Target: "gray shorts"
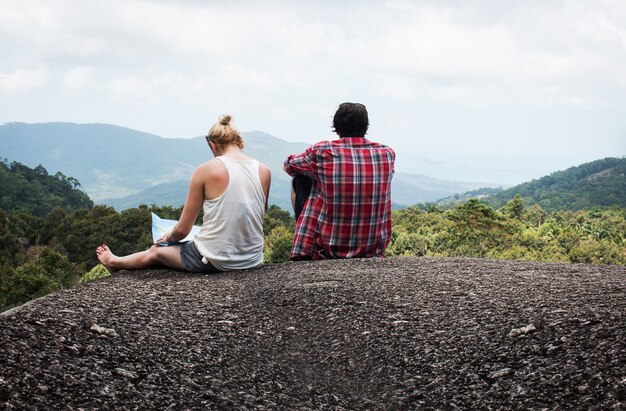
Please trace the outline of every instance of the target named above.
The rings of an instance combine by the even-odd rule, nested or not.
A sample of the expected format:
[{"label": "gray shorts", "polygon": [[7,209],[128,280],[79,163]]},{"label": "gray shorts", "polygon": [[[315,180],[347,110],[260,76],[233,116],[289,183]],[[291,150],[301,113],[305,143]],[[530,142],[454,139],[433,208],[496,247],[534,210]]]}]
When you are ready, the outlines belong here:
[{"label": "gray shorts", "polygon": [[212,273],[221,272],[216,268],[210,263],[206,264],[202,262],[203,256],[199,252],[196,247],[194,241],[189,241],[181,244],[180,251],[181,261],[185,271],[192,272]]}]

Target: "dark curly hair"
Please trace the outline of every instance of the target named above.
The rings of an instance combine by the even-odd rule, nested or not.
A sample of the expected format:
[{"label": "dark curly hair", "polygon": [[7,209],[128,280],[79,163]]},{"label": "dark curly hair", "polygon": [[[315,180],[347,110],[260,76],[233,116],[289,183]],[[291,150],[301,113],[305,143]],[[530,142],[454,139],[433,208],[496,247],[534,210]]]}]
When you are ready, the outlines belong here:
[{"label": "dark curly hair", "polygon": [[333,130],[341,137],[363,137],[367,132],[369,126],[369,122],[367,110],[363,104],[346,102],[341,104],[334,115],[333,122]]}]

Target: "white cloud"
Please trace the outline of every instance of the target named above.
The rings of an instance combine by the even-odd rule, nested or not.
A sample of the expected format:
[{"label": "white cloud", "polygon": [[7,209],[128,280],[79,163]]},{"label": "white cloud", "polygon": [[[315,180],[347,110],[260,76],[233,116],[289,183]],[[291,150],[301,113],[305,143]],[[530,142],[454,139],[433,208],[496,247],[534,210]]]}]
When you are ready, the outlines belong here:
[{"label": "white cloud", "polygon": [[460,25],[454,22],[447,11],[419,10],[410,21],[402,25],[391,25],[388,31],[375,46],[382,54],[375,56],[375,62],[382,70],[427,77],[442,78],[465,78],[494,76],[508,69],[511,63],[511,56],[515,54],[515,45],[506,29],[502,27],[473,27]]},{"label": "white cloud", "polygon": [[[611,103],[610,99],[599,97],[583,85],[590,76],[599,77],[607,89],[613,85],[624,86],[626,31],[621,17],[626,17],[623,6],[610,2],[580,6],[564,2],[552,2],[546,5],[508,6],[419,2],[404,2],[302,5],[283,2],[258,3],[243,1],[226,6],[219,3],[190,1],[179,3],[145,1],[84,3],[70,0],[50,4],[30,0],[27,9],[14,2],[4,10],[12,17],[4,19],[14,37],[49,61],[64,59],[69,62],[96,67],[104,82],[112,84],[115,92],[126,90],[169,94],[171,87],[159,90],[149,87],[161,87],[161,81],[148,77],[180,74],[196,82],[220,79],[224,84],[249,86],[261,89],[280,86],[286,92],[293,89],[309,92],[320,90],[320,84],[334,84],[354,95],[368,87],[379,90],[381,96],[403,100],[419,98],[420,94],[470,105],[523,104],[535,107],[547,97],[555,105],[584,100],[587,105]],[[544,92],[557,83],[562,94]],[[31,14],[35,30],[25,30]],[[349,21],[361,21],[358,26]]]},{"label": "white cloud", "polygon": [[77,91],[93,88],[96,84],[94,73],[94,69],[92,67],[84,66],[79,66],[71,69],[67,71],[63,77],[62,82],[63,87],[70,90]]},{"label": "white cloud", "polygon": [[218,78],[216,83],[224,85],[239,87],[253,87],[265,89],[269,89],[274,84],[268,75],[250,68],[239,65],[231,64],[227,64],[219,67],[217,71]]},{"label": "white cloud", "polygon": [[145,80],[140,78],[133,75],[128,75],[126,76],[112,79],[109,83],[109,88],[113,93],[120,94],[136,94],[147,91],[148,84]]},{"label": "white cloud", "polygon": [[40,30],[49,30],[59,26],[60,22],[55,16],[54,8],[46,4],[39,1],[19,0],[7,0],[0,3],[0,25],[5,33],[27,33],[29,32],[33,34]]},{"label": "white cloud", "polygon": [[0,90],[11,93],[22,93],[46,86],[50,79],[50,75],[48,69],[44,67],[40,67],[35,69],[26,69],[18,68],[9,73],[0,73]]},{"label": "white cloud", "polygon": [[410,94],[418,95],[424,92],[434,97],[470,105],[519,104],[540,108],[548,104],[553,106],[600,107],[610,104],[610,100],[598,96],[596,91],[585,86],[591,81],[606,88],[620,84],[626,69],[626,49],[624,45],[624,23],[602,7],[592,10],[571,7],[566,3],[551,3],[544,7],[529,7],[518,13],[495,13],[489,17],[483,8],[481,19],[477,21],[475,6],[466,5],[434,7],[422,4],[401,3],[403,15],[372,41],[370,59],[365,65],[394,76],[412,77],[414,89],[395,94],[401,99]]},{"label": "white cloud", "polygon": [[379,95],[398,99],[410,99],[414,97],[416,89],[410,77],[398,75],[383,75],[380,84],[378,91]]}]

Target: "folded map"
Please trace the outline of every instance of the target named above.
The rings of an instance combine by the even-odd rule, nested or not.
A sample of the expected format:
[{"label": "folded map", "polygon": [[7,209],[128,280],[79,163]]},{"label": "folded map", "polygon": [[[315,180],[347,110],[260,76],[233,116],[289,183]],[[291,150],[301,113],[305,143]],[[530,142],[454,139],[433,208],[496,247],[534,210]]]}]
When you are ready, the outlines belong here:
[{"label": "folded map", "polygon": [[[151,213],[152,217],[152,235],[154,243],[173,228],[177,224],[178,220],[163,219],[154,213]],[[183,239],[179,241],[172,242],[168,242],[167,245],[180,243],[192,240],[200,229],[200,227],[194,225],[192,228],[190,233]]]}]

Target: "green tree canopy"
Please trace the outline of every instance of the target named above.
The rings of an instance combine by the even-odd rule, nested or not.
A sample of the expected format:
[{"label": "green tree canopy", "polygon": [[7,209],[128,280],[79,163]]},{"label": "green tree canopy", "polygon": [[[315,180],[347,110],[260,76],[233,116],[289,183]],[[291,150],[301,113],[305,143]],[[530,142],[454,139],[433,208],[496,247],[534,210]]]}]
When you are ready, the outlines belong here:
[{"label": "green tree canopy", "polygon": [[4,159],[0,164],[0,208],[9,211],[24,211],[42,219],[54,208],[59,207],[67,211],[72,211],[82,208],[91,208],[93,203],[86,193],[81,190],[79,182],[71,177],[67,177],[60,172],[51,177],[45,168],[40,165],[32,169],[18,162],[9,163]]}]

